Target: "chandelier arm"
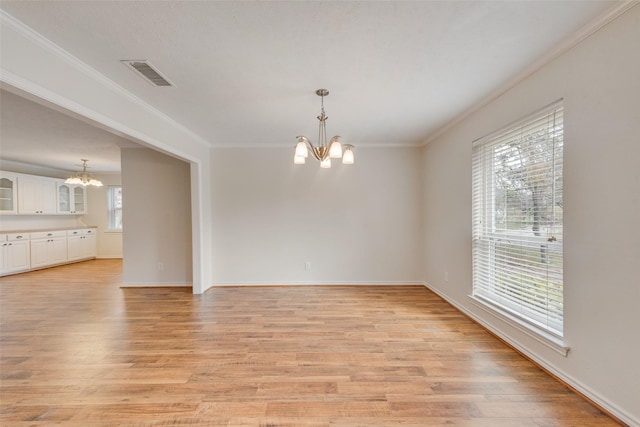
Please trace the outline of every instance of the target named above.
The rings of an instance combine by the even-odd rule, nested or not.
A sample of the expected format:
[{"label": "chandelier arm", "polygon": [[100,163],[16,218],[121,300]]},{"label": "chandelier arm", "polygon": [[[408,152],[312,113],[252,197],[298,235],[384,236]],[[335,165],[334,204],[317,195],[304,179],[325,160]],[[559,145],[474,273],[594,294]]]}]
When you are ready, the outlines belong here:
[{"label": "chandelier arm", "polygon": [[300,135],[302,136],[297,136],[297,140],[302,140],[307,145],[308,149],[318,161],[319,161],[323,160],[321,156],[319,156],[319,152],[317,151],[316,147],[314,147],[311,141],[305,136]]},{"label": "chandelier arm", "polygon": [[319,150],[315,147],[314,147],[310,144],[309,144],[311,147],[311,151],[316,159],[319,161],[322,161],[323,159],[321,155],[320,154]]}]

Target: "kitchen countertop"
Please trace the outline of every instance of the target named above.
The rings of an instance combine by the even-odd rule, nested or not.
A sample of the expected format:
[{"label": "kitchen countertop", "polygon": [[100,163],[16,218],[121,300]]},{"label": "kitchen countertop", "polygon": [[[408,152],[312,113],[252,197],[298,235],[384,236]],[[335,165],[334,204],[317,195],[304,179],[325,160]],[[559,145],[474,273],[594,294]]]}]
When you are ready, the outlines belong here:
[{"label": "kitchen countertop", "polygon": [[49,231],[60,231],[73,230],[91,228],[97,229],[97,226],[68,226],[66,227],[57,227],[47,228],[31,229],[9,230],[0,230],[0,234],[5,234],[26,233],[31,233]]}]

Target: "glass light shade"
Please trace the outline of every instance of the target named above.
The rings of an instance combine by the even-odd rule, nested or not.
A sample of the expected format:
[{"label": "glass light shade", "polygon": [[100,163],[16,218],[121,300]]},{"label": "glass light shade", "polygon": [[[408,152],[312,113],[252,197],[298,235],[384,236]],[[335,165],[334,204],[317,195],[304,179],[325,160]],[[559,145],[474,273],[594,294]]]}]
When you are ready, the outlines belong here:
[{"label": "glass light shade", "polygon": [[294,164],[305,164],[305,157],[296,155],[294,157]]},{"label": "glass light shade", "polygon": [[340,142],[336,139],[330,144],[329,155],[332,158],[338,158],[342,157],[343,153],[342,146]]},{"label": "glass light shade", "polygon": [[88,185],[92,185],[97,187],[101,187],[103,186],[102,182],[96,179],[90,179],[90,182],[89,180]]},{"label": "glass light shade", "polygon": [[350,164],[354,164],[354,154],[351,148],[347,148],[344,153],[342,159],[342,163],[350,165]]},{"label": "glass light shade", "polygon": [[308,151],[307,146],[304,141],[300,140],[296,146],[295,152],[295,156],[297,157],[301,157],[306,158],[308,155]]},{"label": "glass light shade", "polygon": [[65,184],[69,184],[76,185],[82,184],[82,181],[77,177],[70,177],[65,180]]},{"label": "glass light shade", "polygon": [[331,168],[331,159],[332,158],[328,157],[327,158],[321,161],[320,166],[322,168]]}]

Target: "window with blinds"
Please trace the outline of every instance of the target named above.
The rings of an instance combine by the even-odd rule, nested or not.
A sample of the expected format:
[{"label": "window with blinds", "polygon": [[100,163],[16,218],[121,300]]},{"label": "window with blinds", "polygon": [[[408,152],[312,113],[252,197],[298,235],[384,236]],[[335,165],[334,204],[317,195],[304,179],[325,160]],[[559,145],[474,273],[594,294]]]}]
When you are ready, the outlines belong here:
[{"label": "window with blinds", "polygon": [[561,101],[507,128],[474,142],[472,155],[473,233],[473,296],[492,307],[517,317],[536,329],[540,329],[559,337],[563,335],[563,107]]},{"label": "window with blinds", "polygon": [[122,192],[122,186],[109,186],[107,194],[108,200],[107,199],[108,207],[108,229],[111,231],[122,231],[122,215],[123,211]]}]

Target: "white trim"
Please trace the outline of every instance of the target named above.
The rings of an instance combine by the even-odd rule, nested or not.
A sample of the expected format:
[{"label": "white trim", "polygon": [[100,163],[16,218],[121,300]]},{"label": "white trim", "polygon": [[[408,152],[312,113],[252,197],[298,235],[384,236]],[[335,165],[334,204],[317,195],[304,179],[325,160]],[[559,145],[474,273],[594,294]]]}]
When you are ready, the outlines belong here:
[{"label": "white trim", "polygon": [[510,314],[506,311],[501,310],[497,307],[489,304],[484,301],[483,300],[472,295],[468,295],[472,303],[494,317],[500,319],[514,328],[527,335],[531,338],[539,342],[567,358],[570,349],[562,340],[541,330],[535,329],[528,324],[517,317]]},{"label": "white trim", "polygon": [[420,144],[424,146],[435,140],[480,109],[492,102],[524,80],[532,75],[554,60],[570,50],[587,38],[635,6],[639,4],[638,0],[626,0],[616,4],[610,9],[580,29],[576,31],[557,45],[553,49],[502,85],[488,95],[453,119],[432,133]]},{"label": "white trim", "polygon": [[512,129],[523,125],[530,121],[542,116],[546,115],[556,110],[563,108],[564,98],[560,98],[547,105],[525,116],[515,120],[504,126],[484,136],[482,136],[472,141],[472,146],[474,147],[500,135]]},{"label": "white trim", "polygon": [[631,426],[640,426],[640,420],[636,419],[630,414],[612,402],[573,377],[558,368],[547,362],[532,351],[525,345],[515,340],[500,330],[490,324],[460,303],[442,292],[427,282],[423,282],[424,286],[439,296],[454,307],[488,330],[520,352],[535,363],[583,395],[594,403],[607,411],[621,421]]},{"label": "white trim", "polygon": [[356,282],[328,282],[324,281],[320,282],[313,281],[305,282],[297,281],[293,282],[287,281],[281,282],[236,282],[214,283],[211,287],[264,287],[287,286],[424,286],[424,282],[420,281],[382,282],[360,281]]},{"label": "white trim", "polygon": [[184,283],[162,282],[123,282],[120,287],[123,288],[149,287],[192,287],[192,283]]},{"label": "white trim", "polygon": [[8,13],[0,9],[0,22],[12,29],[22,36],[36,44],[45,50],[60,58],[81,72],[102,84],[110,90],[126,98],[154,115],[171,126],[182,131],[190,136],[199,143],[206,147],[212,146],[206,140],[178,122],[125,89],[101,73],[40,34]]},{"label": "white trim", "polygon": [[[247,144],[230,144],[226,143],[216,144],[212,144],[210,148],[219,149],[258,149],[262,148],[266,149],[271,148],[295,148],[296,143],[295,140],[292,144],[280,143],[273,143],[257,144],[253,143]],[[377,148],[420,148],[424,146],[424,142],[414,143],[404,143],[400,142],[396,144],[383,143],[379,144],[373,143],[367,143],[355,141],[350,141],[349,143],[354,145],[354,150]]]}]

